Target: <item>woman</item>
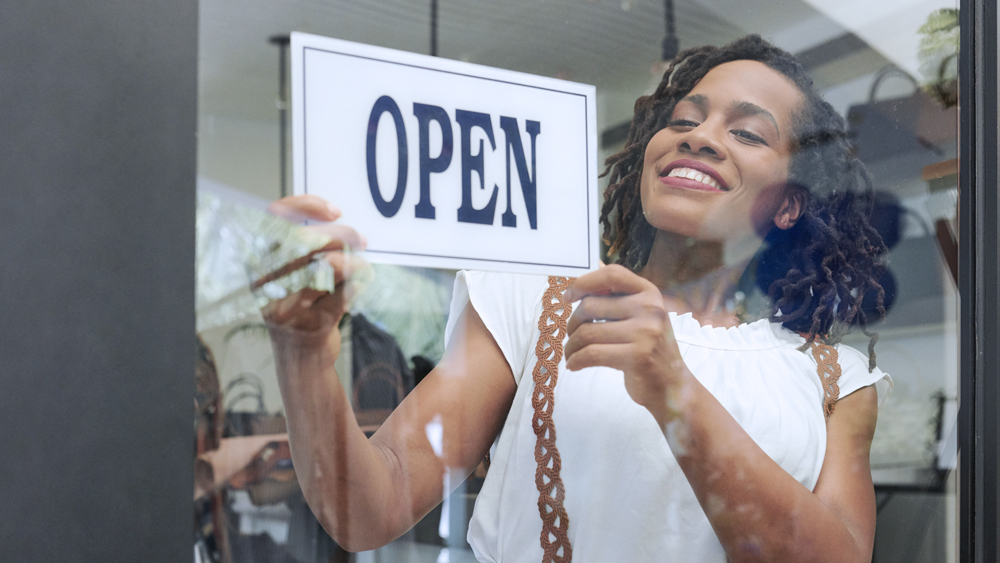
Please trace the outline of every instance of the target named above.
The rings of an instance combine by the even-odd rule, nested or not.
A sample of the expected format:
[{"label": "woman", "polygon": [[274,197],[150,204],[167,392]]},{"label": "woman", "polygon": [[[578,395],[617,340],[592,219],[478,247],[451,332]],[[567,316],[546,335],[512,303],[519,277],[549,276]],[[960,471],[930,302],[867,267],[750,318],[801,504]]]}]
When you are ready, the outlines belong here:
[{"label": "woman", "polygon": [[[541,277],[460,272],[448,328],[446,357],[368,441],[359,430],[332,367],[341,340],[335,322],[343,312],[343,289],[331,294],[308,291],[268,307],[296,466],[308,501],[333,537],[350,550],[372,549],[402,535],[490,452],[492,463],[470,526],[469,541],[482,561],[647,561],[869,561],[876,517],[868,457],[879,403],[875,384],[888,389],[889,379],[851,348],[819,346],[864,317],[860,301],[869,290],[879,294],[881,240],[864,218],[871,183],[843,140],[843,121],[817,96],[801,66],[788,54],[751,35],[723,48],[706,47],[679,54],[653,96],[639,98],[625,150],[609,159],[610,183],[601,219],[617,262],[566,284]],[[307,195],[279,202],[276,212],[332,222],[339,213]],[[750,323],[746,297],[755,283],[774,299],[764,318]],[[350,268],[344,254],[330,255],[338,273]],[[360,236],[340,228],[341,240],[360,242]],[[433,445],[435,428],[444,439]]]}]

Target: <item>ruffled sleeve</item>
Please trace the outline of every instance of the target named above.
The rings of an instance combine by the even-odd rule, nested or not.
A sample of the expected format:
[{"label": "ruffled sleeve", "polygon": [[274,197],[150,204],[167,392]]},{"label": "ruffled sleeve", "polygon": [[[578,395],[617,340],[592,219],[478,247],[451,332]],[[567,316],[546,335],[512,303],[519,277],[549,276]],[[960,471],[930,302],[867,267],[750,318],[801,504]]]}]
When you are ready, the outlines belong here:
[{"label": "ruffled sleeve", "polygon": [[458,318],[468,304],[472,305],[497,343],[510,367],[516,383],[520,384],[520,379],[525,368],[529,353],[534,354],[534,345],[538,335],[537,323],[541,308],[542,296],[547,286],[547,278],[543,276],[493,273],[474,271],[460,271],[456,277],[450,311],[445,333],[446,347],[450,341]]},{"label": "ruffled sleeve", "polygon": [[849,346],[838,344],[836,347],[842,372],[838,383],[840,391],[839,398],[844,398],[857,390],[874,384],[878,397],[878,407],[880,411],[893,389],[893,382],[890,376],[876,367],[870,373],[868,367],[869,363],[867,355]]}]

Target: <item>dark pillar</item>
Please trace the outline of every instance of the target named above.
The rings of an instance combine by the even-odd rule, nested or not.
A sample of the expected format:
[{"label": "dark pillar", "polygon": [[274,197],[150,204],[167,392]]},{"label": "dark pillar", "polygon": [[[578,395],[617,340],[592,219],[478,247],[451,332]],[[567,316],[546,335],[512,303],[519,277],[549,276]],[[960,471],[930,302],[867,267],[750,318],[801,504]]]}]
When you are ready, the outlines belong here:
[{"label": "dark pillar", "polygon": [[998,505],[1000,498],[1000,428],[1000,326],[998,302],[1000,295],[1000,244],[998,182],[998,14],[996,3],[962,0],[960,4],[961,50],[959,71],[960,89],[960,151],[959,260],[961,397],[959,418],[960,454],[960,562],[965,563],[997,562],[999,556],[1000,516]]},{"label": "dark pillar", "polygon": [[189,0],[161,2],[36,0],[4,3],[0,27],[0,555],[5,562],[110,561],[177,562],[192,559],[192,494],[194,317],[194,236],[197,82],[197,1]]}]

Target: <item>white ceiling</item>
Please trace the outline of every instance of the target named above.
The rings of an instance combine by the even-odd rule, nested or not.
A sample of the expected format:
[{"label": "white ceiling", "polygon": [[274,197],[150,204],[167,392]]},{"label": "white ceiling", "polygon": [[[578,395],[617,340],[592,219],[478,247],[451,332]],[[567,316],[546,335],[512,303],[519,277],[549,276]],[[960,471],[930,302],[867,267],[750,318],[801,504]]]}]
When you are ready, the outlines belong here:
[{"label": "white ceiling", "polygon": [[[267,41],[271,35],[300,31],[426,54],[430,44],[430,0],[201,0],[199,46],[201,135],[200,170],[221,181],[271,197],[270,191],[249,186],[265,175],[260,185],[276,185],[277,151],[278,49]],[[629,119],[635,97],[652,89],[658,79],[664,26],[664,0],[439,0],[439,56],[592,84],[598,91],[598,126],[602,129]],[[838,110],[865,99],[872,74],[892,61],[912,71],[915,64],[916,28],[934,8],[955,4],[945,0],[675,0],[677,34],[682,48],[705,44],[721,44],[754,31],[797,54],[853,32],[871,47],[844,54],[812,70],[815,80]],[[254,164],[242,154],[275,161]],[[227,174],[216,160],[231,159]],[[240,126],[212,126],[225,120]]]},{"label": "white ceiling", "polygon": [[[606,94],[642,92],[651,83],[650,70],[660,58],[660,43],[664,35],[663,0],[439,0],[439,56],[592,84]],[[421,53],[429,52],[430,0],[202,0],[200,7],[200,87],[203,113],[274,118],[277,83],[277,50],[266,38],[296,30]],[[750,32],[760,33],[795,53],[851,31],[861,36],[883,56],[912,72],[916,69],[916,29],[932,9],[956,4],[951,0],[675,0],[677,31],[683,48],[707,43],[720,44]]]},{"label": "white ceiling", "polygon": [[[663,0],[439,0],[439,56],[597,85],[599,91],[641,93],[649,84],[651,68],[659,59],[664,29]],[[266,41],[269,35],[301,31],[421,53],[429,53],[430,1],[394,0],[369,1],[347,0],[202,0],[200,11],[200,86],[203,113],[267,117],[274,116],[277,87],[277,49]],[[765,23],[768,15],[754,9],[754,1],[728,2],[732,7],[724,15],[693,0],[676,0],[677,31],[683,48],[708,43],[723,43],[746,33],[752,27],[732,22]],[[819,14],[798,0],[781,3],[781,19],[786,26]],[[781,30],[772,20],[768,27],[751,26],[759,31]]]}]

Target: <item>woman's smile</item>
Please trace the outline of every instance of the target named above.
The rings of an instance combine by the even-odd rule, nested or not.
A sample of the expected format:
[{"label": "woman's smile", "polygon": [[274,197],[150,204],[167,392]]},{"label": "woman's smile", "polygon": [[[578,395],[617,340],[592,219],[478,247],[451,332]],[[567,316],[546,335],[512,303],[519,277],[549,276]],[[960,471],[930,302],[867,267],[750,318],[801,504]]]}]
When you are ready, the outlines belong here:
[{"label": "woman's smile", "polygon": [[729,191],[729,187],[722,178],[720,174],[709,165],[689,159],[680,159],[669,164],[660,171],[658,175],[662,183],[671,186],[680,188],[719,192]]}]

